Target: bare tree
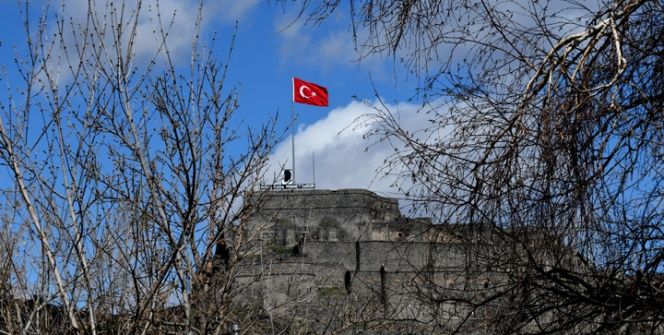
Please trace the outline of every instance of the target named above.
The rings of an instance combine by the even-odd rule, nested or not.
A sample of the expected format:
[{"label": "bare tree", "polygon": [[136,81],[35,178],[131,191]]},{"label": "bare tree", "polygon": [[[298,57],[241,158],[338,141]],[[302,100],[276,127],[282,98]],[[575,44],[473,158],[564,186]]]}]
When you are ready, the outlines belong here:
[{"label": "bare tree", "polygon": [[[256,190],[277,132],[269,125],[243,130],[242,123],[233,116],[238,107],[238,93],[226,78],[233,48],[232,39],[226,56],[214,53],[214,41],[200,38],[203,6],[197,7],[189,59],[183,63],[181,51],[173,50],[169,39],[176,17],[161,10],[158,1],[127,3],[93,1],[81,3],[83,10],[65,2],[60,4],[42,3],[41,11],[33,14],[34,4],[19,2],[27,43],[16,47],[18,77],[8,77],[11,87],[2,102],[0,120],[0,214],[2,249],[0,328],[9,333],[223,333],[232,321],[231,306],[238,307],[234,282],[238,251],[253,235],[244,233],[244,219],[253,209],[242,200]],[[149,54],[138,52],[138,45],[156,40]],[[147,21],[151,29],[142,29]]]},{"label": "bare tree", "polygon": [[[446,298],[443,292],[426,293],[434,305],[453,300],[468,305],[470,310],[501,301],[501,312],[490,317],[493,331],[508,333],[624,333],[661,331],[664,318],[664,233],[662,229],[664,114],[663,54],[664,7],[661,1],[635,0],[595,1],[435,1],[353,0],[303,4],[302,17],[315,23],[348,4],[355,31],[364,30],[368,39],[355,39],[361,51],[393,55],[421,79],[420,96],[426,103],[421,112],[430,114],[428,125],[416,131],[403,128],[394,112],[379,107],[370,118],[378,140],[394,142],[397,153],[386,161],[386,171],[401,173],[400,188],[440,221],[466,223],[472,230],[464,234],[475,247],[469,251],[485,261],[499,284],[492,283],[491,294],[484,298]],[[490,232],[495,246],[486,246],[477,236]],[[490,257],[484,251],[493,248],[497,255]]]}]

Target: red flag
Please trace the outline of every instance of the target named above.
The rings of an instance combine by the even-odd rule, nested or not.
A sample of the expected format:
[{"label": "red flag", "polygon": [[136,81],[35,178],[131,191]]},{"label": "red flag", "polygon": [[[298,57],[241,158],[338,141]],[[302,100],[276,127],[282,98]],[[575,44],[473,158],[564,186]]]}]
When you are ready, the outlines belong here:
[{"label": "red flag", "polygon": [[295,102],[317,106],[329,106],[328,97],[328,93],[326,88],[312,83],[307,82],[298,78],[293,77],[293,101]]}]

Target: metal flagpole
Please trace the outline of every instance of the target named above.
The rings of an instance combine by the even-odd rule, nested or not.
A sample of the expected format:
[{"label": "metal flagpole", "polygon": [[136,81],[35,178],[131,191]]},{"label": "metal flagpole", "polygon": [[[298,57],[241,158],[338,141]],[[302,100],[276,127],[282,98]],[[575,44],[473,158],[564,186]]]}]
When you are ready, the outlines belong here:
[{"label": "metal flagpole", "polygon": [[315,176],[316,178],[315,169],[315,155],[313,151],[312,153],[312,168],[313,178],[313,182],[314,188],[316,183]]},{"label": "metal flagpole", "polygon": [[292,169],[291,174],[292,184],[294,185],[296,184],[295,175],[295,150],[294,129],[296,125],[296,118],[294,110],[294,103],[291,103],[291,108],[292,126],[291,130],[292,158]]}]

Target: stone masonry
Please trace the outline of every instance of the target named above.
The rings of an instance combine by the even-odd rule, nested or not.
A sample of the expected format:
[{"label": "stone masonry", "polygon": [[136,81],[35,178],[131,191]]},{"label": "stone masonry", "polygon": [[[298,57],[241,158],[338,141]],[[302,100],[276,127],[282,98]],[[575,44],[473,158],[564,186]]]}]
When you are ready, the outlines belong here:
[{"label": "stone masonry", "polygon": [[429,294],[423,288],[431,286],[468,291],[469,281],[481,286],[487,279],[475,278],[471,281],[460,275],[467,270],[469,263],[462,249],[463,245],[455,238],[454,225],[433,225],[430,219],[419,219],[406,218],[401,214],[396,200],[379,196],[367,190],[347,189],[343,190],[272,190],[248,200],[258,205],[259,210],[249,219],[249,230],[259,234],[250,247],[244,252],[236,284],[261,303],[265,313],[272,317],[303,325],[313,333],[322,333],[337,329],[346,329],[347,333],[359,332],[356,327],[369,327],[383,320],[404,320],[398,323],[408,329],[384,331],[398,333],[424,330],[421,325],[442,319],[447,320],[451,330],[463,311],[451,304],[433,309],[422,300],[422,294]]}]

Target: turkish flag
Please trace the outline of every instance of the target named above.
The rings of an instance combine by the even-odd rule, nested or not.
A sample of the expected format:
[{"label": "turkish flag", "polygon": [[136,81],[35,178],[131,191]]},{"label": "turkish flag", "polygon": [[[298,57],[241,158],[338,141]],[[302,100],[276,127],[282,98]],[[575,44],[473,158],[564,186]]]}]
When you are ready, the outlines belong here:
[{"label": "turkish flag", "polygon": [[297,78],[293,77],[293,101],[295,102],[317,106],[329,106],[328,97],[328,93],[326,88]]}]

